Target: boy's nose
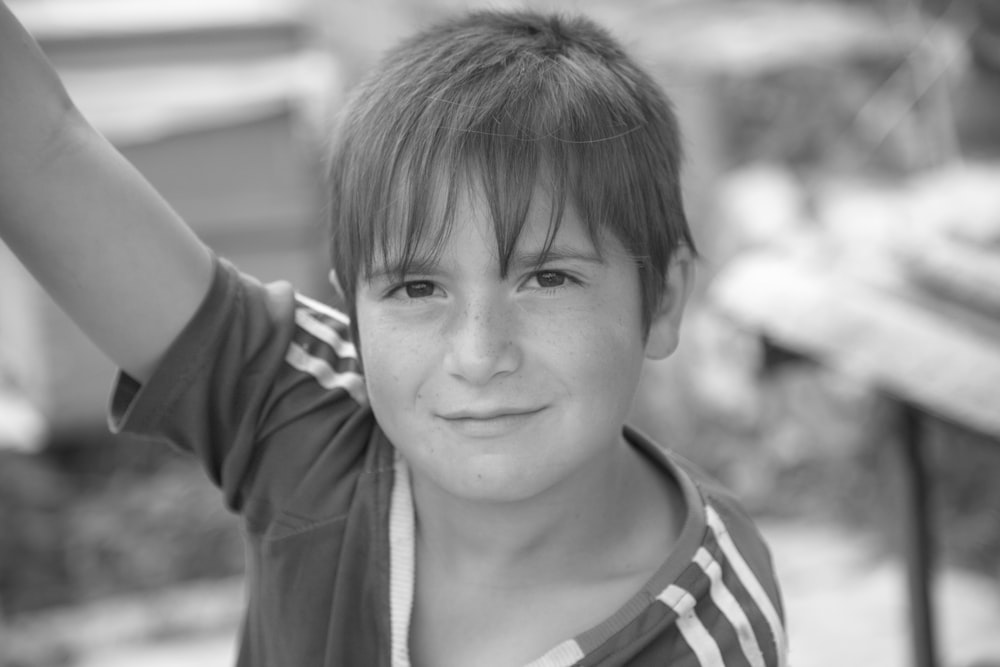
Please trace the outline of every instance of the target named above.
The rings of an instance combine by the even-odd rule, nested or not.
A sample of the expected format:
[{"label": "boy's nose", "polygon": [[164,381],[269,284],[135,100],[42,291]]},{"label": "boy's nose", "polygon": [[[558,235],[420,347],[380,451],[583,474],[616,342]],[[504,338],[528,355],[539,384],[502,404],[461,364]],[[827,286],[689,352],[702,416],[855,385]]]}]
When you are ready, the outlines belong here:
[{"label": "boy's nose", "polygon": [[484,384],[497,376],[515,371],[520,361],[520,352],[514,333],[517,327],[517,318],[512,308],[496,299],[483,298],[467,303],[456,312],[448,334],[449,340],[444,362],[446,372],[474,384]]}]

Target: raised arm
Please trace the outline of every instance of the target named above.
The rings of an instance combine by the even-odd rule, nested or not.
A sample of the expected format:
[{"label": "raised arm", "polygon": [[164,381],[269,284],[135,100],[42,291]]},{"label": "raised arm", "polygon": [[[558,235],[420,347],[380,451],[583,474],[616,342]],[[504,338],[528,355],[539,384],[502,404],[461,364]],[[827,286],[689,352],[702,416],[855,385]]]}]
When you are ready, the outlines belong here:
[{"label": "raised arm", "polygon": [[79,113],[44,55],[4,3],[0,0],[0,236],[57,302],[112,361],[141,382],[148,377],[168,347],[195,312],[211,281],[210,253],[154,189]]}]

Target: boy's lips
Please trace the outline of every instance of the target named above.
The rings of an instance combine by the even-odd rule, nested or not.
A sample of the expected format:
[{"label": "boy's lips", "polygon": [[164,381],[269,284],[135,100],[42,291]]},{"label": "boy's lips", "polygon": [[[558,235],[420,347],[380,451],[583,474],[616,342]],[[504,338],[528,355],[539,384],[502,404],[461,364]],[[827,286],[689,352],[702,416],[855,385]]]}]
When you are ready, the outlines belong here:
[{"label": "boy's lips", "polygon": [[471,421],[478,420],[488,420],[505,417],[516,416],[524,416],[537,413],[544,409],[540,407],[496,407],[494,408],[470,409],[469,408],[453,411],[447,411],[437,414],[441,418],[450,421],[454,421],[467,420]]},{"label": "boy's lips", "polygon": [[532,408],[520,408],[505,407],[501,408],[468,409],[439,413],[437,416],[455,430],[467,436],[476,437],[493,437],[500,436],[515,430],[526,424],[535,416],[544,411],[546,407]]}]

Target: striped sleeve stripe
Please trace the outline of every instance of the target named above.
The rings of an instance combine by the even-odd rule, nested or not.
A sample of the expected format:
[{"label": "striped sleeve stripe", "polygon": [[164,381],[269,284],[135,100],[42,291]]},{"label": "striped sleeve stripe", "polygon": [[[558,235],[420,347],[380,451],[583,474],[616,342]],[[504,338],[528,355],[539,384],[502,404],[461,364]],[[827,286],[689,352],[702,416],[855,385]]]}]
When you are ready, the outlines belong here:
[{"label": "striped sleeve stripe", "polygon": [[307,308],[297,308],[295,315],[295,322],[302,330],[331,347],[338,357],[356,359],[357,353],[354,344],[344,339],[337,330],[319,319]]},{"label": "striped sleeve stripe", "polygon": [[783,626],[773,603],[730,536],[721,518],[713,507],[709,505],[706,508],[706,519],[730,566],[767,621],[774,641],[780,667],[786,666],[787,642]]},{"label": "striped sleeve stripe", "polygon": [[311,310],[322,315],[326,318],[340,324],[341,326],[346,327],[350,325],[350,319],[344,314],[332,307],[326,304],[300,294],[296,294],[296,301]]},{"label": "striped sleeve stripe", "polygon": [[313,377],[325,389],[345,389],[357,403],[364,405],[368,402],[363,376],[359,371],[357,350],[345,335],[350,322],[346,316],[327,305],[297,293],[296,298],[297,305],[294,316],[296,331],[286,352],[285,361],[292,367]]},{"label": "striped sleeve stripe", "polygon": [[724,582],[722,567],[705,548],[701,546],[693,559],[702,569],[710,582],[710,596],[717,607],[733,627],[744,655],[751,667],[766,667],[763,653],[758,643],[751,623],[744,610]]},{"label": "striped sleeve stripe", "polygon": [[292,343],[288,348],[285,359],[288,364],[298,370],[313,376],[322,387],[332,390],[339,388],[346,390],[356,402],[362,405],[367,404],[367,395],[362,374],[354,372],[336,372],[326,359],[311,355],[303,347],[296,343]]},{"label": "striped sleeve stripe", "polygon": [[690,593],[675,585],[669,585],[657,598],[672,609],[677,615],[676,625],[682,636],[697,658],[700,667],[726,667],[720,648],[711,634],[705,627],[695,612],[696,600]]}]

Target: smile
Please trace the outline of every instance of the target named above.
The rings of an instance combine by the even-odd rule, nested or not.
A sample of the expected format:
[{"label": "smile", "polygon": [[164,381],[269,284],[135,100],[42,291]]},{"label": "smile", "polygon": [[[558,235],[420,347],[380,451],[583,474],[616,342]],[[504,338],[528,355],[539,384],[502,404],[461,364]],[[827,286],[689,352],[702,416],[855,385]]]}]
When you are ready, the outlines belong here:
[{"label": "smile", "polygon": [[437,416],[451,428],[464,435],[472,437],[497,437],[517,430],[524,426],[536,416],[543,412],[545,408],[524,409],[512,409],[506,408],[477,411],[473,410],[464,410],[441,414]]}]

